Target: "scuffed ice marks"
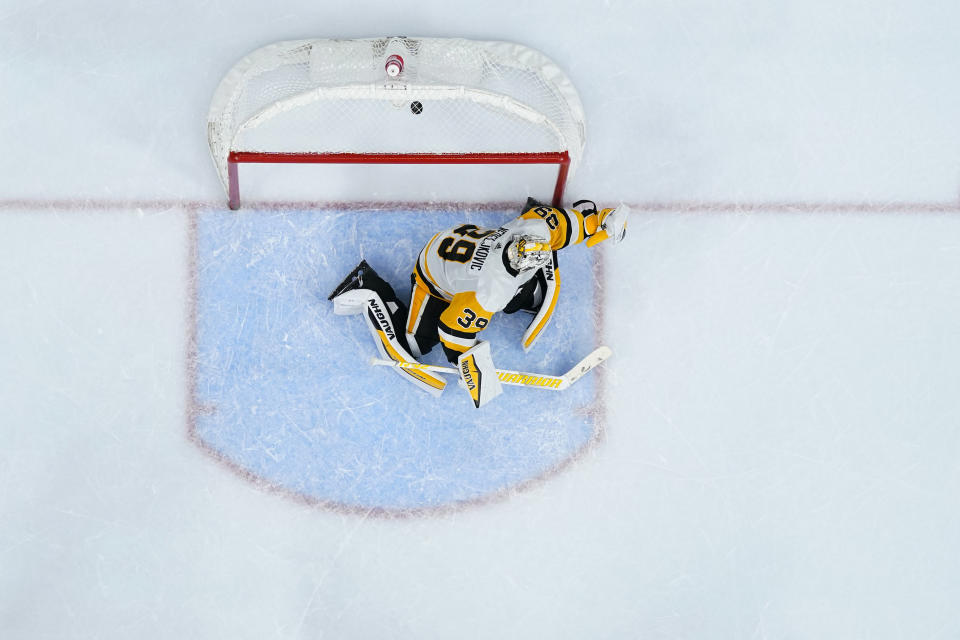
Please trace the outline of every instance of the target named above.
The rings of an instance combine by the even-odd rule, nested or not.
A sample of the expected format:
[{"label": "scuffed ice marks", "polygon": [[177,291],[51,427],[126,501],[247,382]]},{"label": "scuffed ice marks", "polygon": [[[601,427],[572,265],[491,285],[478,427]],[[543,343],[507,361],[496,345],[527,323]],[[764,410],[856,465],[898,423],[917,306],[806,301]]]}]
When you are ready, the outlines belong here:
[{"label": "scuffed ice marks", "polygon": [[[495,402],[478,411],[452,379],[442,397],[434,400],[389,370],[368,365],[376,349],[361,318],[335,316],[326,296],[362,257],[393,285],[402,300],[409,296],[409,274],[419,249],[438,229],[464,222],[496,227],[516,212],[315,211],[205,212],[198,216],[195,404],[215,409],[195,417],[196,436],[235,466],[273,485],[317,502],[386,512],[431,509],[488,498],[555,470],[591,443],[598,429],[589,410],[597,396],[596,378],[588,377],[561,394],[511,387]],[[495,362],[503,368],[565,370],[595,346],[593,262],[591,252],[575,246],[560,255],[564,290],[550,328],[534,350],[524,357],[519,341],[530,316],[498,314],[483,335],[492,342]],[[425,360],[442,364],[439,347]]]}]

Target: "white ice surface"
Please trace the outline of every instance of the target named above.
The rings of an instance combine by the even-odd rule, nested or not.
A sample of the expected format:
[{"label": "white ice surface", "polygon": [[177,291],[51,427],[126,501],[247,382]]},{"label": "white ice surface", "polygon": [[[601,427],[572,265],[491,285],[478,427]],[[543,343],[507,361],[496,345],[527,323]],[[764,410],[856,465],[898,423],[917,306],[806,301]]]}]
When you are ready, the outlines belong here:
[{"label": "white ice surface", "polygon": [[[960,341],[960,221],[955,204],[946,213],[924,213],[925,203],[954,203],[957,193],[960,93],[956,86],[959,10],[953,2],[734,2],[476,3],[452,8],[446,3],[165,3],[149,7],[58,1],[0,6],[0,444],[0,637],[205,638],[535,637],[540,638],[948,638],[960,636],[960,506],[960,402],[955,398]],[[604,441],[562,474],[505,501],[427,519],[386,520],[324,512],[260,490],[212,461],[187,439],[185,362],[189,333],[190,205],[223,201],[204,143],[205,109],[219,76],[243,53],[273,40],[303,37],[369,36],[390,33],[513,39],[541,49],[565,68],[581,91],[589,121],[587,155],[568,195],[638,203],[625,246],[606,247],[609,414]],[[901,201],[886,213],[809,210],[802,202],[879,203]],[[697,212],[679,202],[760,203],[748,213]],[[337,186],[336,198],[370,194],[362,178]],[[446,198],[426,179],[421,199]],[[514,196],[493,184],[490,200]],[[799,212],[784,213],[783,202],[800,202]],[[657,212],[639,203],[666,202]]]}]

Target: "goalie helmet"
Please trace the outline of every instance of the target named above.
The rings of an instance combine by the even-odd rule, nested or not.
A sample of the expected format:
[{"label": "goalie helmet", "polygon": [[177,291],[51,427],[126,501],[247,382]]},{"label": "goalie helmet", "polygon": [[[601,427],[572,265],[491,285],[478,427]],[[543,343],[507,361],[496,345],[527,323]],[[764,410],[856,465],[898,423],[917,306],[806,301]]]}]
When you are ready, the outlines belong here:
[{"label": "goalie helmet", "polygon": [[549,241],[545,238],[529,235],[518,235],[513,237],[506,249],[508,261],[512,269],[522,273],[545,266],[551,259],[552,252]]}]

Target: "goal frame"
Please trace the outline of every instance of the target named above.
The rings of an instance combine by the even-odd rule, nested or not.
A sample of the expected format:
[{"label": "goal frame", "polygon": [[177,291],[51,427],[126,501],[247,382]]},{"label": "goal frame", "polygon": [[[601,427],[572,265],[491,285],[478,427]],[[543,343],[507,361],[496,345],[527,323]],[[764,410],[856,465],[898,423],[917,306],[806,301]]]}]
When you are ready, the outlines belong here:
[{"label": "goal frame", "polygon": [[[391,36],[378,38],[289,40],[262,46],[235,63],[218,84],[206,120],[208,144],[231,210],[241,208],[239,164],[556,165],[552,204],[560,207],[567,182],[581,162],[585,140],[585,117],[580,97],[567,75],[543,53],[517,43],[446,38]],[[460,109],[467,127],[456,123],[447,138],[431,139],[424,131],[395,120],[396,108],[409,101],[417,122],[433,122],[414,108],[422,98],[443,105],[443,109],[428,111],[438,127],[450,127]],[[330,108],[340,101],[358,110],[355,121]],[[351,138],[336,134],[341,130],[349,133],[353,122],[366,127]],[[492,128],[498,119],[513,130]],[[383,122],[391,123],[385,131],[374,127]],[[377,104],[394,106],[383,113]],[[368,134],[388,133],[382,140]],[[336,123],[347,124],[344,129],[332,129]],[[405,145],[404,133],[414,134]],[[271,144],[269,135],[279,134]]]},{"label": "goal frame", "polygon": [[454,165],[487,164],[521,165],[530,164],[558,164],[558,171],[551,204],[556,207],[561,206],[571,161],[569,151],[556,152],[464,153],[395,153],[277,152],[230,151],[228,155],[228,181],[229,209],[234,210],[240,209],[239,164],[250,163],[273,164],[446,164]]}]

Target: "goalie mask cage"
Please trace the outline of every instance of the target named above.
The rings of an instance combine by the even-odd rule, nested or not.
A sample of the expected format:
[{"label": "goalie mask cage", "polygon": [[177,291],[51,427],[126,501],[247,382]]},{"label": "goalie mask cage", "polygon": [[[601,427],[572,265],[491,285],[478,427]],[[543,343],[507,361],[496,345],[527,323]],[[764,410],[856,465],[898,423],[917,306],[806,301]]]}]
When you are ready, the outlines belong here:
[{"label": "goalie mask cage", "polygon": [[584,113],[578,94],[566,75],[542,53],[514,43],[453,39],[392,37],[375,39],[282,41],[254,51],[235,65],[217,87],[208,115],[208,143],[232,210],[239,207],[238,163],[516,164],[557,164],[558,169],[552,202],[559,207],[566,181],[579,165],[585,141]]}]

